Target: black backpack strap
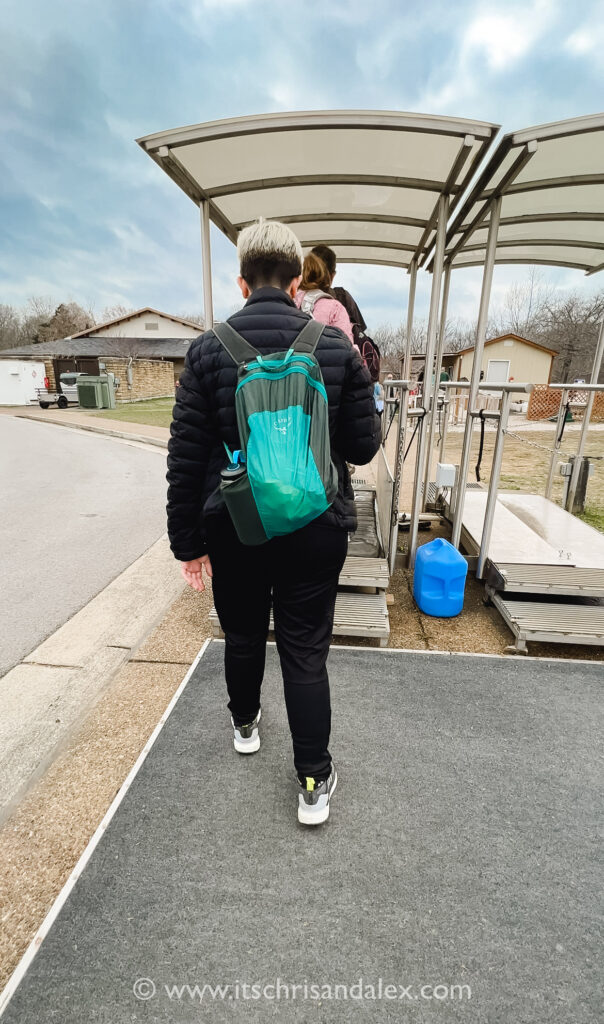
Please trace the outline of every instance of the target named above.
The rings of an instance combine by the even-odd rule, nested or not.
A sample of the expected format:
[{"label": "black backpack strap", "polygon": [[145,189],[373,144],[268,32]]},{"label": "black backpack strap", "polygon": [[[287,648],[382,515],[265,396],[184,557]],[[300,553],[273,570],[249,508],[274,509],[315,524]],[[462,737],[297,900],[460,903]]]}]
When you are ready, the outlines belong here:
[{"label": "black backpack strap", "polygon": [[309,355],[313,355],[320,338],[323,332],[325,325],[315,320],[311,319],[302,329],[298,335],[292,347],[296,352]]},{"label": "black backpack strap", "polygon": [[255,360],[259,354],[257,350],[252,346],[236,331],[232,327],[228,322],[216,323],[211,329],[229,355],[237,365],[241,365],[246,362]]}]

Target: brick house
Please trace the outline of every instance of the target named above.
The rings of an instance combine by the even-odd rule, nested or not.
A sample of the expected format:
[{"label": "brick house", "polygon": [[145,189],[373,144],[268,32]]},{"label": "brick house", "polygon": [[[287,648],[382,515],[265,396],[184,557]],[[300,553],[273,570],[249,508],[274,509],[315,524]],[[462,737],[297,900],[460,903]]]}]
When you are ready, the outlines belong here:
[{"label": "brick house", "polygon": [[[44,365],[44,372],[49,382],[49,388],[54,389],[60,373],[75,370],[96,375],[104,370],[114,373],[119,380],[115,401],[124,402],[173,395],[175,383],[183,369],[186,352],[192,339],[199,336],[205,329],[199,324],[146,307],[133,313],[90,328],[71,337],[56,341],[20,346],[0,352],[0,377],[4,367],[14,375],[13,367],[31,360]],[[23,398],[15,397],[15,404],[23,404]],[[39,387],[43,381],[37,379],[36,383]]]}]

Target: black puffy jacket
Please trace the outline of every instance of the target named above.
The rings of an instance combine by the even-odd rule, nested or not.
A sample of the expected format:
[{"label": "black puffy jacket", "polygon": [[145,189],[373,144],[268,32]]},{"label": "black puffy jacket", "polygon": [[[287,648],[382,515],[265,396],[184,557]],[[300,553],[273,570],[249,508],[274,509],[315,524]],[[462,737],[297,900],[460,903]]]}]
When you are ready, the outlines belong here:
[{"label": "black puffy jacket", "polygon": [[[204,522],[210,515],[227,515],[219,494],[220,471],[228,464],[223,441],[232,450],[240,448],[235,407],[236,365],[212,332],[207,332],[192,342],[188,349],[173,411],[167,461],[168,498],[167,503],[168,531],[171,549],[178,560],[188,561],[206,554]],[[373,384],[357,350],[339,329],[326,326],[315,352],[327,391],[332,458],[338,472],[338,493],[331,506],[317,522],[352,532],[357,527],[352,488],[346,463],[367,464],[377,452],[380,439],[380,424],[373,397]],[[274,287],[263,287],[254,291],[242,309],[228,319],[232,326],[262,354],[286,351],[309,318],[294,303],[286,293]]]}]

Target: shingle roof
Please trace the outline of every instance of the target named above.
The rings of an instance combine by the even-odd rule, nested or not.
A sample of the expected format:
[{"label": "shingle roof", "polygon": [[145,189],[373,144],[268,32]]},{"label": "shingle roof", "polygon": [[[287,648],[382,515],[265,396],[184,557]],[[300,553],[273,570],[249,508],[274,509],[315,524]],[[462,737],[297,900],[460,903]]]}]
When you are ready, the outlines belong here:
[{"label": "shingle roof", "polygon": [[[525,345],[539,349],[549,354],[554,356],[558,354],[558,349],[553,349],[511,332],[499,336],[486,340],[485,345],[491,345],[500,341],[508,339],[513,339],[520,342]],[[462,355],[474,350],[474,346],[468,346],[458,351],[456,355]]]},{"label": "shingle roof", "polygon": [[101,357],[114,358],[127,357],[153,359],[168,359],[183,358],[193,338],[164,338],[160,339],[112,337],[82,337],[20,346],[0,351],[0,358],[39,358],[44,356],[59,357]]},{"label": "shingle roof", "polygon": [[203,333],[204,328],[193,321],[148,307],[142,307],[129,313],[103,323],[95,325],[71,336],[74,338],[84,337],[110,326],[113,326],[119,323],[124,323],[143,314],[153,314],[183,325],[199,329],[199,333]]}]

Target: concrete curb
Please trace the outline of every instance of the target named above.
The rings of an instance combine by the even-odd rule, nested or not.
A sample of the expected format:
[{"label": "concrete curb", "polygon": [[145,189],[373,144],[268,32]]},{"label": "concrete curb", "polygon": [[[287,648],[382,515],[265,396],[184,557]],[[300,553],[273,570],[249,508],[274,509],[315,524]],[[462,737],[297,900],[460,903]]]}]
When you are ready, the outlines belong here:
[{"label": "concrete curb", "polygon": [[95,425],[64,421],[48,418],[43,419],[39,416],[25,413],[15,413],[17,417],[39,422],[48,423],[54,425],[92,432],[157,446],[163,448],[167,448],[168,444],[167,440],[146,435],[142,435],[133,433]]},{"label": "concrete curb", "polygon": [[80,721],[84,718],[115,674],[159,623],[185,587],[165,534],[69,620],[2,678],[3,714],[0,723],[0,785],[1,799],[0,821],[4,820],[24,794],[48,767]]}]

